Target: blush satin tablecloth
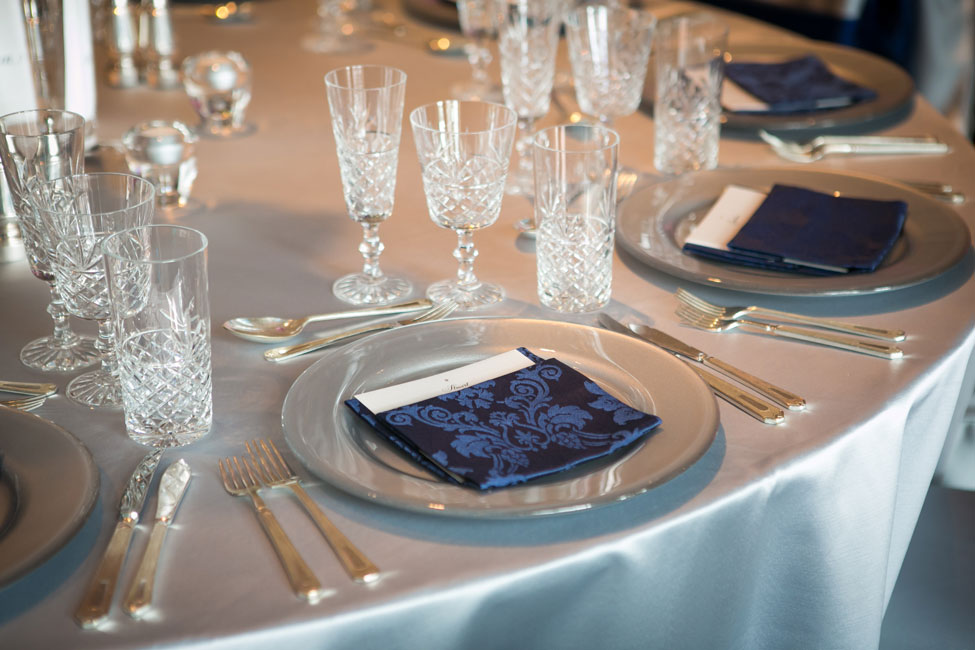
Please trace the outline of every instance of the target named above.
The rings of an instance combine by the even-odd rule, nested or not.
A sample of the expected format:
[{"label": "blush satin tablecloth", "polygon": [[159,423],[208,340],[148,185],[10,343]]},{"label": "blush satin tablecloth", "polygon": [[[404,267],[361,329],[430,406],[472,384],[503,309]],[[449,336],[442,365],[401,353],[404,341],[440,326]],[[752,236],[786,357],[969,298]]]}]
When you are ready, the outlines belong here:
[{"label": "blush satin tablecloth", "polygon": [[[177,219],[209,237],[213,341],[215,426],[207,439],[165,455],[169,461],[183,456],[193,469],[193,479],[164,548],[154,612],[137,622],[116,610],[99,631],[82,631],[70,618],[109,538],[122,485],[145,450],[126,439],[120,413],[85,409],[57,396],[36,412],[72,431],[91,449],[103,479],[99,501],[85,527],[58,555],[0,593],[0,645],[6,648],[265,648],[270,647],[471,649],[476,648],[868,648],[877,646],[883,614],[958,406],[973,391],[968,365],[975,343],[975,290],[971,256],[944,276],[913,288],[869,296],[834,298],[765,297],[688,286],[706,297],[729,304],[749,303],[906,329],[905,358],[895,362],[740,333],[710,334],[677,325],[673,292],[680,283],[617,251],[611,315],[650,323],[807,397],[809,408],[776,427],[761,424],[722,402],[717,440],[700,461],[670,482],[625,502],[574,514],[514,520],[452,519],[391,509],[344,494],[304,472],[310,493],[342,529],[385,573],[376,585],[352,584],[292,496],[272,493],[267,499],[329,591],[318,605],[297,601],[247,503],[223,492],[216,459],[243,451],[243,441],[266,435],[285,447],[279,419],[287,389],[317,355],[275,365],[261,358],[262,346],[231,337],[219,323],[239,315],[315,313],[342,307],[329,288],[337,277],[359,267],[360,227],[346,217],[321,77],[333,67],[360,62],[394,64],[409,73],[405,109],[446,97],[447,87],[471,74],[466,60],[434,57],[412,43],[436,32],[407,18],[408,42],[375,41],[371,51],[353,56],[314,55],[298,46],[313,24],[315,2],[304,0],[253,3],[254,22],[218,27],[186,7],[175,11],[179,48],[185,54],[216,48],[238,49],[254,66],[254,98],[247,117],[258,129],[250,137],[198,143],[199,179],[192,194],[206,209]],[[401,145],[395,213],[382,228],[384,269],[408,275],[418,289],[454,273],[454,234],[435,227],[427,215],[413,143],[407,129]],[[807,168],[951,183],[975,197],[975,150],[920,97],[903,120],[880,131],[894,135],[936,134],[952,144],[951,154],[934,157],[829,158]],[[537,305],[533,245],[516,237],[513,224],[530,210],[528,202],[507,196],[499,223],[476,234],[478,275],[504,285],[509,298],[484,314],[560,319]],[[52,379],[19,365],[20,345],[48,330],[47,289],[19,263],[0,265],[0,377],[27,380]],[[153,118],[195,120],[184,94],[100,88],[98,133],[109,144],[136,122]],[[619,120],[622,165],[652,174],[652,121],[642,112]],[[783,166],[767,146],[755,140],[724,138],[720,154],[721,167]],[[732,42],[801,41],[766,25],[730,16]],[[137,529],[120,585],[127,586],[148,538],[149,526]],[[975,215],[972,201],[956,208],[970,227]],[[593,314],[563,319],[594,325]]]}]

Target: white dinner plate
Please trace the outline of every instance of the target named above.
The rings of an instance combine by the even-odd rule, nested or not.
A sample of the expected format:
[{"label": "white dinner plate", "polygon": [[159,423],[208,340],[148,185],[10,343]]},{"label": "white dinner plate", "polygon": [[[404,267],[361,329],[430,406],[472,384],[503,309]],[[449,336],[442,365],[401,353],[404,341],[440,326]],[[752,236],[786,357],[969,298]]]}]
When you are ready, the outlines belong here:
[{"label": "white dinner plate", "polygon": [[[638,495],[682,472],[706,452],[715,438],[719,415],[712,392],[694,372],[674,356],[628,336],[572,323],[514,318],[453,319],[403,327],[373,335],[330,352],[306,370],[289,390],[283,408],[284,436],[290,447],[312,473],[350,494],[398,508],[447,515],[475,517],[506,517],[549,514],[584,509]],[[635,408],[658,415],[663,422],[647,439],[615,454],[548,477],[517,486],[485,492],[441,482],[401,454],[344,405],[344,401],[358,393],[445,371],[522,346],[543,357],[555,357],[590,377],[611,394]]]},{"label": "white dinner plate", "polygon": [[[739,168],[689,174],[635,190],[622,205],[618,215],[617,240],[622,247],[648,266],[682,279],[702,284],[758,293],[799,296],[822,296],[857,295],[889,291],[919,284],[941,275],[961,260],[969,249],[969,235],[966,225],[951,207],[894,182],[857,175],[850,172],[836,173],[795,169]],[[904,200],[909,207],[901,236],[880,266],[873,272],[823,276],[813,276],[754,268],[720,262],[682,252],[682,247],[691,229],[706,213],[727,185],[732,184],[768,192],[775,183],[793,185],[827,193],[873,199]]]},{"label": "white dinner plate", "polygon": [[96,502],[99,488],[99,474],[88,449],[73,435],[51,422],[32,414],[0,406],[0,449],[3,453],[2,477],[0,491],[0,587],[14,581],[45,561],[64,545],[79,530]]}]

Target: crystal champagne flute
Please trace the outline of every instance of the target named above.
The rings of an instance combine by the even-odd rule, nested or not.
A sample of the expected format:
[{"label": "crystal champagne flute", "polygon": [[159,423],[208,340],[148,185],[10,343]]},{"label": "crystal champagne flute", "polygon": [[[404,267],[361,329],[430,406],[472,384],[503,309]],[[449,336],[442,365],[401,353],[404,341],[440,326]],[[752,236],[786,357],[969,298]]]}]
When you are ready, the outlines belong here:
[{"label": "crystal champagne flute", "polygon": [[364,259],[363,272],[343,276],[333,284],[333,291],[337,297],[352,304],[387,304],[412,292],[412,285],[403,278],[384,274],[379,265],[379,257],[384,247],[378,233],[378,227],[392,214],[406,80],[406,74],[399,69],[376,65],[354,65],[332,70],[324,77],[345,200],[349,216],[363,226],[363,240],[358,248]]},{"label": "crystal champagne flute", "polygon": [[453,253],[459,264],[456,279],[439,281],[427,287],[427,297],[436,302],[454,301],[461,308],[476,308],[501,301],[505,294],[500,286],[480,281],[473,272],[473,263],[478,254],[473,243],[473,232],[495,223],[500,212],[517,120],[514,111],[498,104],[447,100],[419,107],[411,113],[410,120],[422,173],[423,183],[430,217],[438,226],[454,230],[458,237],[458,246]]},{"label": "crystal champagne flute", "polygon": [[31,341],[21,350],[20,357],[25,366],[42,370],[70,372],[93,365],[100,357],[93,338],[74,333],[56,283],[51,260],[53,253],[50,241],[35,212],[30,199],[29,184],[83,171],[85,121],[81,115],[59,110],[28,110],[0,116],[0,166],[10,190],[32,274],[48,283],[51,297],[47,310],[54,322],[54,334]]}]

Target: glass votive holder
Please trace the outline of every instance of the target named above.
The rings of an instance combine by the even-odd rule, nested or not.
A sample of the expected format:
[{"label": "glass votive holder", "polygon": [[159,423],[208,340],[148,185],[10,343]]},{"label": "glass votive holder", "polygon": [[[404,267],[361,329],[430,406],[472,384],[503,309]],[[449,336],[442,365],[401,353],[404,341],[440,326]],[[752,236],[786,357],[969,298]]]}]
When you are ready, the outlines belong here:
[{"label": "glass votive holder", "polygon": [[229,137],[249,133],[253,127],[244,123],[244,113],[251,99],[252,79],[251,68],[241,54],[233,51],[208,51],[185,58],[182,67],[184,86],[193,107],[202,120],[198,130],[201,134],[219,137]]},{"label": "glass votive holder", "polygon": [[121,138],[129,171],[152,182],[156,188],[157,203],[161,208],[186,207],[189,201],[192,186],[197,176],[195,145],[198,139],[194,132],[183,122],[155,120],[138,124],[127,131]]}]

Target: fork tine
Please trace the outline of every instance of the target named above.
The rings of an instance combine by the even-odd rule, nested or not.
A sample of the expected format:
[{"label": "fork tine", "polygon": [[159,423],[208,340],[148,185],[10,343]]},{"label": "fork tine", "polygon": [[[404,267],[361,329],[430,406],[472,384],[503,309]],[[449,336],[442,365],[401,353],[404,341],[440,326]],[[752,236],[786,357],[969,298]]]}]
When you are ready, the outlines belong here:
[{"label": "fork tine", "polygon": [[253,448],[250,441],[246,441],[245,446],[251,458],[251,463],[254,467],[256,472],[263,483],[268,484],[272,483],[275,479],[270,469],[262,456],[254,451],[257,446],[255,441]]},{"label": "fork tine", "polygon": [[428,311],[423,313],[416,317],[413,321],[415,323],[425,322],[439,319],[451,313],[456,308],[457,304],[451,301],[446,301],[448,302],[439,303],[433,308]]},{"label": "fork tine", "polygon": [[241,490],[237,483],[236,478],[233,474],[233,469],[228,459],[218,459],[218,465],[220,473],[224,486],[227,491],[232,493]]},{"label": "fork tine", "polygon": [[272,441],[268,439],[260,440],[260,445],[271,464],[275,466],[278,471],[278,475],[282,477],[293,477],[295,475]]},{"label": "fork tine", "polygon": [[0,405],[20,410],[29,411],[33,410],[44,404],[46,400],[46,396],[36,396],[34,397],[30,397],[4,400],[0,401]]},{"label": "fork tine", "polygon": [[676,296],[678,300],[687,305],[692,306],[700,310],[717,315],[724,313],[724,308],[709,302],[681,288],[678,288]]}]

